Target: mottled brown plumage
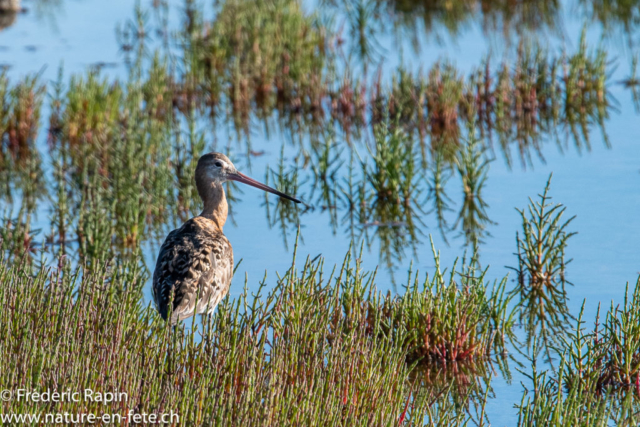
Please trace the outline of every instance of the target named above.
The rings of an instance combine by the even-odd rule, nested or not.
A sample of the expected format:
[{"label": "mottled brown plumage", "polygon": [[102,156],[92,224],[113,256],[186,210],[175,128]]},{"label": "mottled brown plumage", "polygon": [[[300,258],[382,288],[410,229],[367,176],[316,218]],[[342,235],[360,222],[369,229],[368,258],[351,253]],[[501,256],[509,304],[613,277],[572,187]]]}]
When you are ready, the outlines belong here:
[{"label": "mottled brown plumage", "polygon": [[156,307],[163,318],[174,324],[195,314],[211,313],[229,290],[233,272],[233,251],[230,243],[223,233],[223,227],[227,218],[228,208],[223,183],[228,180],[235,180],[273,193],[299,203],[299,200],[283,194],[240,173],[225,155],[218,153],[207,153],[200,158],[196,169],[195,178],[198,192],[204,204],[204,209],[200,215],[187,221],[178,229],[172,231],[167,237],[160,250],[154,273],[152,289]]}]

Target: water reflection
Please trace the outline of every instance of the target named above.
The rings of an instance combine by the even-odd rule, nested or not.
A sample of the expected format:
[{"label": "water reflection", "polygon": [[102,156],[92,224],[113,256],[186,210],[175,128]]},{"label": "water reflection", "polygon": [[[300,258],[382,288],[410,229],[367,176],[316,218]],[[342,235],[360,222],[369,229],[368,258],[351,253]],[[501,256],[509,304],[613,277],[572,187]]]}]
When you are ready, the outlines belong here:
[{"label": "water reflection", "polygon": [[540,38],[549,35],[564,39],[565,19],[568,15],[582,17],[585,25],[597,23],[601,25],[605,36],[627,40],[630,46],[637,45],[632,36],[640,23],[637,1],[596,1],[578,0],[563,3],[557,0],[524,0],[516,1],[494,0],[427,1],[421,0],[324,0],[321,4],[330,16],[338,16],[336,20],[345,24],[348,29],[348,37],[341,36],[341,41],[347,44],[350,56],[363,62],[365,66],[383,60],[383,50],[377,41],[393,33],[402,38],[410,37],[416,47],[434,40],[455,39],[462,37],[466,31],[474,27],[481,27],[486,36],[498,39],[507,46],[516,45],[526,38]]},{"label": "water reflection", "polygon": [[495,395],[491,387],[491,380],[499,374],[495,371],[500,370],[500,376],[509,381],[511,376],[506,359],[498,358],[492,359],[462,362],[456,362],[448,364],[434,363],[419,367],[412,372],[411,379],[417,389],[435,396],[442,396],[449,400],[455,407],[469,414],[479,415],[488,398],[494,398]]},{"label": "water reflection", "polygon": [[[380,73],[373,80],[353,69],[351,62],[343,56],[337,30],[305,13],[292,0],[281,0],[283,8],[270,8],[261,2],[258,10],[249,12],[243,0],[221,3],[215,20],[207,23],[192,3],[188,4],[182,36],[185,70],[172,78],[171,89],[167,96],[183,115],[192,107],[214,119],[214,124],[231,123],[239,135],[248,136],[259,127],[273,129],[273,120],[279,124],[279,130],[299,139],[323,133],[328,126],[335,125],[348,141],[373,133],[375,125],[387,114],[399,120],[426,145],[447,147],[452,156],[459,144],[460,131],[470,122],[476,123],[482,135],[491,143],[497,141],[507,160],[512,163],[512,150],[514,146],[522,162],[530,163],[533,157],[542,157],[542,144],[548,140],[562,140],[555,128],[564,125],[578,150],[588,146],[588,133],[593,126],[603,128],[610,108],[607,92],[606,53],[603,49],[589,50],[583,37],[578,52],[553,55],[533,43],[520,43],[513,67],[510,60],[493,65],[489,58],[468,76],[447,62],[434,65],[424,73],[412,73],[402,68],[384,76]],[[145,52],[144,46],[151,32],[141,20],[142,30],[131,30],[126,42],[129,52]],[[287,29],[262,28],[264,18],[291,23]],[[299,45],[301,34],[308,39],[304,46]],[[232,39],[238,34],[248,34],[246,39]],[[348,7],[358,13],[360,3]],[[135,37],[141,31],[146,37]],[[232,43],[221,42],[231,37]]]},{"label": "water reflection", "polygon": [[[482,196],[489,164],[480,140],[471,133],[463,142],[463,150],[448,162],[442,151],[433,151],[426,166],[422,163],[419,147],[397,121],[388,120],[377,125],[371,149],[363,140],[351,147],[336,143],[334,131],[327,131],[325,141],[311,143],[309,153],[300,164],[294,159],[285,164],[284,154],[287,144],[283,144],[277,169],[269,170],[266,179],[277,188],[301,196],[309,204],[302,209],[266,196],[266,213],[269,224],[280,229],[286,244],[306,215],[325,216],[334,234],[344,233],[359,247],[362,242],[370,249],[379,248],[380,261],[392,276],[395,268],[408,256],[416,259],[429,227],[438,228],[443,236],[463,234],[468,245],[477,245],[486,235],[486,226],[492,222],[487,215],[487,206]],[[446,196],[446,180],[455,173],[459,175],[461,187],[461,201],[455,201]],[[452,209],[461,206],[456,220]],[[367,153],[362,153],[355,147],[365,147]],[[427,210],[432,204],[435,209]]]},{"label": "water reflection", "polygon": [[463,201],[456,221],[453,227],[455,229],[460,225],[462,234],[464,234],[465,240],[468,245],[477,246],[487,234],[486,227],[493,222],[489,219],[487,211],[488,205],[484,200],[483,193],[489,168],[489,162],[483,153],[484,148],[476,137],[472,124],[465,147],[459,151],[456,166],[462,182],[463,194]]},{"label": "water reflection", "polygon": [[[100,76],[98,69],[54,84],[49,121],[49,151],[45,161],[53,172],[52,186],[38,184],[41,153],[33,148],[44,90],[32,79],[11,86],[4,77],[2,159],[2,191],[8,200],[17,188],[23,194],[49,195],[53,203],[52,232],[59,242],[78,241],[77,255],[85,256],[119,248],[133,253],[140,243],[163,235],[167,229],[199,212],[199,199],[192,180],[195,159],[214,146],[219,134],[210,130],[225,128],[239,145],[217,150],[249,153],[265,149],[262,139],[288,139],[294,143],[283,145],[278,163],[266,171],[265,181],[283,191],[303,197],[308,206],[302,208],[265,196],[264,213],[270,226],[278,229],[287,248],[296,229],[311,215],[325,216],[333,234],[344,233],[357,243],[379,249],[380,261],[391,272],[408,257],[415,258],[427,234],[437,229],[446,240],[462,235],[465,245],[476,246],[488,237],[488,205],[483,198],[490,162],[500,153],[509,165],[528,166],[541,159],[548,141],[554,141],[562,149],[589,150],[594,128],[606,136],[605,124],[612,107],[608,88],[609,64],[604,48],[588,48],[584,34],[576,52],[554,55],[534,43],[519,43],[512,62],[494,63],[489,56],[468,75],[444,60],[419,74],[400,67],[390,74],[359,77],[344,61],[333,27],[307,13],[293,0],[278,0],[279,9],[260,2],[258,10],[244,0],[219,3],[215,20],[208,22],[195,4],[187,1],[177,48],[167,44],[167,21],[161,12],[158,24],[140,7],[120,35],[130,59],[130,79],[118,83]],[[555,2],[545,10],[536,1],[520,4],[512,14],[503,11],[510,5],[461,3],[462,16],[479,13],[513,23],[536,22],[536,14],[555,14]],[[376,7],[397,7],[406,10],[426,6],[419,3],[350,3],[351,13],[364,19],[380,19]],[[231,207],[242,193],[233,185],[227,186]],[[367,23],[351,36],[370,37]],[[269,20],[289,23],[285,28],[264,26]],[[376,49],[371,45],[360,51],[361,57]],[[161,39],[161,46],[152,45],[155,37]],[[156,23],[165,31],[151,31]]]},{"label": "water reflection", "polygon": [[578,0],[577,7],[582,15],[592,22],[596,22],[602,25],[605,35],[625,41],[632,47],[637,46],[637,42],[634,38],[640,24],[640,12],[639,5],[637,0],[626,1],[618,0],[613,1],[599,0]]},{"label": "water reflection", "polygon": [[[334,234],[345,232],[358,245],[363,241],[369,249],[379,248],[380,261],[390,273],[408,257],[418,259],[418,250],[430,228],[439,229],[443,236],[463,235],[467,245],[476,246],[487,236],[486,227],[491,224],[483,194],[488,174],[490,154],[476,123],[465,117],[463,122],[468,130],[461,129],[457,112],[464,97],[457,83],[444,94],[442,76],[453,71],[431,74],[424,93],[433,93],[431,115],[424,123],[440,135],[437,144],[423,144],[416,136],[415,111],[407,113],[410,86],[400,84],[388,99],[396,117],[376,115],[372,134],[352,135],[350,140],[333,128],[311,138],[283,145],[277,166],[266,171],[265,181],[282,191],[301,196],[308,204],[305,209],[267,197],[264,206],[268,225],[279,229],[286,248],[305,215],[326,215]],[[209,146],[207,131],[200,130],[210,119],[189,108],[185,116],[170,107],[170,80],[160,76],[166,68],[156,61],[145,79],[126,88],[100,79],[93,72],[82,78],[72,78],[68,87],[56,86],[49,131],[50,159],[55,178],[52,187],[38,186],[36,178],[23,181],[52,197],[54,209],[52,226],[58,242],[78,241],[74,250],[81,258],[101,253],[135,252],[139,244],[199,212],[199,200],[192,180],[195,159]],[[6,155],[38,164],[39,153],[26,150],[36,134],[26,134],[23,125],[21,133],[9,130],[4,149]],[[20,101],[10,105],[8,113],[10,127],[14,117],[32,117],[21,112],[32,97],[34,82],[10,90]],[[7,174],[5,188],[12,188],[21,181]],[[228,194],[232,207],[238,196],[237,189],[231,185]],[[460,191],[461,199],[456,200],[447,195],[452,186]],[[467,117],[481,117],[470,107],[463,111]],[[76,236],[68,235],[73,228],[79,230]],[[64,253],[68,249],[63,243],[58,249]],[[574,83],[584,88],[584,80]],[[457,102],[449,101],[457,92]]]},{"label": "water reflection", "polygon": [[[289,235],[296,232],[291,227],[300,225],[300,208],[297,203],[289,203],[283,200],[279,197],[270,197],[265,191],[265,202],[267,221],[270,227],[276,226],[280,229],[284,242],[285,248],[289,249],[289,239],[293,236]],[[288,168],[285,166],[284,151],[284,145],[281,151],[279,163],[276,170],[270,169],[266,172],[265,180],[265,184],[271,186],[286,194],[300,194],[298,178],[299,168],[294,164]]]},{"label": "water reflection", "polygon": [[36,145],[37,136],[40,125],[40,114],[46,88],[39,81],[37,76],[28,76],[20,82],[12,84],[4,71],[0,76],[0,143],[0,198],[11,202],[16,195],[27,200],[31,205],[35,199],[45,194],[41,169],[41,157]]}]

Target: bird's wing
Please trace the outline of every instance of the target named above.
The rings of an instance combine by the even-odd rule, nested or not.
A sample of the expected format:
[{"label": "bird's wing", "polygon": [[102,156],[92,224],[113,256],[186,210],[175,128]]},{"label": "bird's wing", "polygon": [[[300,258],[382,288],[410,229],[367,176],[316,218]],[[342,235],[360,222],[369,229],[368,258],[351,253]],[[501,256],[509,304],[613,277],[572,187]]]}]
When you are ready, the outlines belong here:
[{"label": "bird's wing", "polygon": [[233,258],[230,244],[223,234],[203,226],[202,222],[195,218],[188,221],[179,229],[172,231],[167,237],[160,250],[153,279],[153,294],[157,309],[165,320],[168,316],[171,300],[173,298],[171,321],[174,323],[195,314],[212,310],[227,292],[230,284],[233,266]]},{"label": "bird's wing", "polygon": [[202,296],[198,302],[198,313],[212,312],[220,301],[228,292],[232,278],[233,272],[233,253],[230,244],[224,235],[219,234],[219,237],[215,239],[211,242],[211,251],[209,255],[213,267],[205,274],[202,275],[199,281],[199,288]]}]

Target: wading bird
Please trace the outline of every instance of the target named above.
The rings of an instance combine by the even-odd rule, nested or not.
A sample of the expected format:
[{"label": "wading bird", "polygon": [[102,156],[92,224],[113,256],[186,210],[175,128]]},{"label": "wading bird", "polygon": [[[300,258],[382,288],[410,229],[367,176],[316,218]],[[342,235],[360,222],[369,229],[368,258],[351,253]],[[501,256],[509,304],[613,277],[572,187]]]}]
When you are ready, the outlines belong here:
[{"label": "wading bird", "polygon": [[199,159],[195,173],[195,178],[197,190],[204,204],[204,208],[201,214],[189,220],[168,235],[160,249],[154,273],[152,289],[156,307],[163,319],[170,320],[172,324],[196,314],[211,313],[228,291],[233,276],[233,251],[230,243],[223,233],[223,227],[227,218],[228,206],[223,185],[225,181],[232,180],[247,184],[298,203],[299,200],[258,182],[239,172],[229,159],[223,154],[213,152],[204,155]]}]

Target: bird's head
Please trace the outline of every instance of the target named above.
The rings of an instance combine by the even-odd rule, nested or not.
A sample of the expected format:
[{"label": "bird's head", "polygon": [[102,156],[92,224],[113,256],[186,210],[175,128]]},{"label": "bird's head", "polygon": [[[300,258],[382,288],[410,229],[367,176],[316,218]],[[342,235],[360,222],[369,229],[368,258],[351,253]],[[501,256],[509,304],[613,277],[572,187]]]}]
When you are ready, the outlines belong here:
[{"label": "bird's head", "polygon": [[204,184],[221,184],[229,179],[229,175],[237,172],[237,170],[228,157],[221,153],[211,152],[200,157],[196,169],[196,181],[203,181]]},{"label": "bird's head", "polygon": [[255,180],[239,172],[227,156],[223,154],[215,152],[204,154],[199,160],[196,169],[196,184],[201,197],[206,197],[205,193],[213,186],[218,187],[226,181],[231,180],[243,183],[277,195],[297,203],[302,201],[285,194]]}]

